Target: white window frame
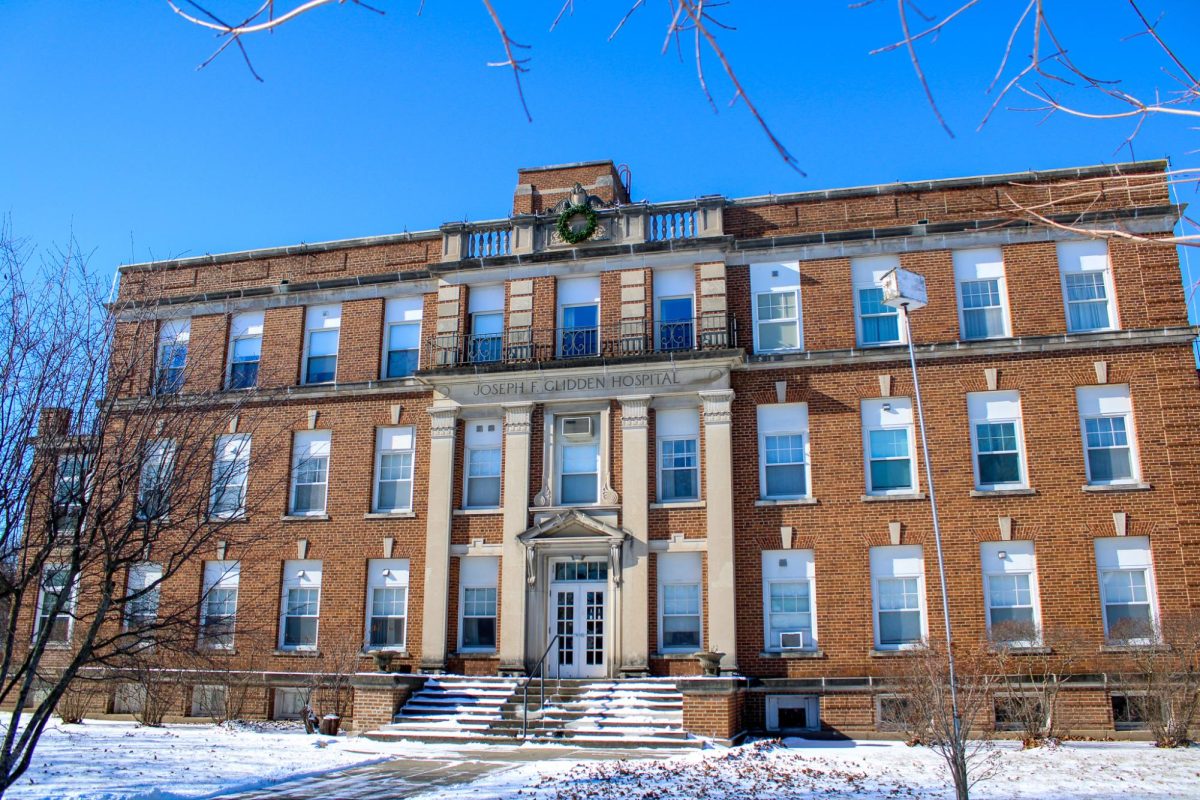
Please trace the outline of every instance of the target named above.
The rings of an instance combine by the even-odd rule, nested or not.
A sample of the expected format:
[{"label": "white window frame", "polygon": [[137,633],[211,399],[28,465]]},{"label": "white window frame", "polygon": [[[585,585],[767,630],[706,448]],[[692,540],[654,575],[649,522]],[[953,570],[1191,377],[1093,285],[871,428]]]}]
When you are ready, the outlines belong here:
[{"label": "white window frame", "polygon": [[[378,427],[376,431],[374,469],[372,489],[372,513],[380,514],[395,513],[408,513],[414,509],[413,500],[415,481],[415,431],[412,426]],[[385,508],[381,505],[383,462],[385,456],[403,456],[408,455],[408,478],[391,479],[389,482],[408,485],[408,504]]]},{"label": "white window frame", "polygon": [[[318,649],[320,630],[320,611],[322,596],[322,575],[323,565],[321,560],[290,560],[284,562],[278,638],[279,649],[290,651],[309,651]],[[301,619],[315,619],[312,643],[288,644],[286,634],[287,619],[294,618]],[[293,590],[316,590],[316,614],[289,615],[289,592]]]},{"label": "white window frame", "polygon": [[[245,516],[246,510],[250,456],[252,443],[250,434],[225,434],[217,437],[214,449],[214,457],[209,497],[209,519],[239,519]],[[239,500],[238,506],[231,510],[217,510],[217,504],[220,497],[235,486],[238,486]]]},{"label": "white window frame", "polygon": [[[751,292],[751,303],[754,353],[776,353],[799,352],[804,350],[803,300],[799,266],[799,262],[786,262],[782,263],[750,264]],[[796,313],[794,318],[785,318],[769,320],[760,320],[758,303],[760,295],[789,294],[794,296]],[[795,326],[797,346],[793,348],[764,348],[761,342],[760,323],[775,324],[793,322]]]},{"label": "white window frame", "polygon": [[864,289],[881,288],[881,279],[884,274],[901,266],[899,257],[890,255],[851,259],[851,266],[853,300],[857,346],[870,348],[892,346],[906,344],[906,326],[901,323],[898,310],[896,311],[897,321],[897,339],[877,342],[867,342],[864,337],[863,314],[859,292]]},{"label": "white window frame", "polygon": [[[67,594],[67,599],[54,618],[66,617],[66,633],[64,641],[52,638],[47,638],[47,647],[69,647],[73,639],[74,614],[76,603],[78,599],[78,576],[63,589]],[[36,640],[47,618],[45,613],[46,591],[46,577],[52,571],[59,571],[67,569],[69,565],[61,563],[44,563],[38,585],[37,609],[34,617],[33,640]]]},{"label": "white window frame", "polygon": [[993,606],[992,597],[991,579],[997,577],[1026,577],[1029,585],[1030,603],[1034,638],[1022,640],[1001,640],[996,643],[1012,647],[1036,647],[1042,645],[1042,623],[1035,548],[1034,542],[1025,540],[1011,540],[996,542],[983,542],[980,546],[980,558],[983,582],[985,622],[990,641],[995,623],[991,615],[994,608],[1023,607],[1019,606]]},{"label": "white window frame", "polygon": [[[602,473],[604,464],[603,449],[604,443],[601,438],[602,415],[597,412],[564,413],[557,413],[554,418],[555,434],[554,458],[555,484],[555,492],[558,506],[597,506],[602,500]],[[595,501],[579,503],[567,503],[563,497],[564,458],[563,454],[564,448],[584,445],[586,443],[565,440],[562,434],[562,419],[575,416],[587,416],[593,419],[593,433],[589,445],[595,448],[596,454],[595,485]],[[582,472],[578,473],[565,473],[584,475],[593,473]]]},{"label": "white window frame", "polygon": [[[59,455],[56,460],[55,467],[54,486],[52,498],[54,505],[61,510],[78,509],[87,494],[87,485],[90,459],[86,453],[78,452],[67,452]],[[64,479],[67,473],[65,464],[73,464],[70,481]]]},{"label": "white window frame", "polygon": [[[1094,540],[1101,616],[1106,643],[1134,646],[1148,646],[1156,643],[1160,617],[1152,550],[1149,537],[1143,536],[1102,537]],[[1152,632],[1150,636],[1118,639],[1112,637],[1110,620],[1107,615],[1108,598],[1104,578],[1108,574],[1141,572],[1144,577],[1147,597],[1146,602]]]},{"label": "white window frame", "polygon": [[[869,496],[909,495],[920,492],[920,477],[916,455],[915,429],[911,399],[905,396],[862,400],[862,433],[865,487]],[[871,453],[870,432],[877,430],[899,430],[906,429],[908,445],[908,459],[910,463],[911,487],[874,489],[871,471]],[[879,424],[871,424],[871,419],[879,417]]]},{"label": "white window frame", "polygon": [[[231,318],[225,374],[225,386],[227,390],[240,391],[255,388],[258,384],[259,371],[261,367],[262,347],[264,320],[264,311],[252,311],[236,314]],[[258,341],[258,357],[255,361],[255,381],[247,387],[233,387],[233,371],[235,364],[235,351],[237,343]],[[252,363],[247,361],[239,363]]]},{"label": "white window frame", "polygon": [[[374,651],[383,651],[406,652],[409,626],[408,606],[410,599],[410,559],[370,559],[368,563],[368,579],[365,603],[365,622],[364,649]],[[372,622],[375,618],[374,611],[374,595],[377,590],[404,590],[403,615],[384,615],[386,619],[403,619],[403,636],[400,642],[377,644],[372,643]]]},{"label": "white window frame", "polygon": [[[656,565],[656,573],[658,586],[657,620],[657,645],[660,653],[694,653],[702,650],[704,646],[704,607],[702,585],[702,560],[700,552],[687,552],[671,553],[663,552],[657,554]],[[697,644],[693,646],[668,646],[664,644],[665,620],[669,617],[691,618],[695,617],[697,621]],[[694,589],[696,601],[696,614],[666,614],[666,596],[668,588],[685,588]]]},{"label": "white window frame", "polygon": [[[808,499],[812,497],[812,472],[808,412],[807,403],[787,403],[785,404],[765,404],[757,406],[758,448],[758,459],[761,499],[785,500]],[[772,495],[768,492],[767,475],[767,438],[774,436],[802,436],[803,462],[805,485],[803,494]],[[793,465],[798,462],[788,462]]]},{"label": "white window frame", "polygon": [[[315,385],[336,384],[340,347],[340,326],[342,309],[340,303],[307,307],[305,315],[305,326],[302,359],[302,385]],[[311,381],[309,375],[309,362],[312,335],[316,333],[326,333],[332,331],[335,341],[333,356],[334,362],[333,376],[332,380],[316,382]]]},{"label": "white window frame", "polygon": [[281,687],[274,689],[272,701],[272,720],[293,720],[302,718],[304,707],[308,704],[307,694],[304,689],[297,687]]},{"label": "white window frame", "polygon": [[416,328],[417,369],[420,365],[420,348],[423,318],[423,296],[391,298],[387,299],[385,306],[385,312],[382,347],[382,359],[380,371],[381,379],[387,380],[411,377],[414,372],[404,376],[389,376],[389,364],[391,333],[394,328]]},{"label": "white window frame", "polygon": [[[232,650],[235,646],[236,627],[240,592],[240,581],[241,563],[235,560],[206,561],[203,565],[202,591],[200,613],[199,645],[207,649],[220,650]],[[206,627],[209,623],[211,594],[216,590],[233,591],[233,613],[228,616],[229,631],[218,635],[227,641],[221,641],[215,636],[206,634]]]},{"label": "white window frame", "polygon": [[[654,330],[653,331],[653,350],[657,352],[684,351],[694,349],[699,333],[697,329],[696,290],[696,277],[694,269],[668,269],[654,272],[652,276]],[[691,339],[677,347],[663,350],[663,325],[674,325],[681,326],[685,324],[690,327]],[[662,312],[662,302],[687,299],[690,303],[691,312],[688,320],[664,320]]]},{"label": "white window frame", "polygon": [[[925,645],[929,636],[923,548],[919,545],[891,545],[870,548],[870,555],[874,646],[877,651],[894,651],[919,648]],[[919,611],[921,635],[921,641],[892,644],[881,643],[880,611],[913,611]],[[918,609],[880,609],[880,582],[884,580],[907,580],[916,579]]]},{"label": "white window frame", "polygon": [[[980,248],[977,249],[956,250],[952,252],[960,331],[960,337],[965,341],[985,341],[1012,337],[1011,319],[1002,248]],[[996,280],[1002,326],[1002,332],[997,335],[982,337],[968,337],[967,332],[965,299],[963,292],[965,284],[983,282]]]},{"label": "white window frame", "polygon": [[[1068,333],[1084,333],[1115,330],[1119,328],[1115,289],[1107,242],[1103,239],[1094,240],[1058,242],[1057,247],[1060,283],[1066,328]],[[1068,298],[1067,275],[1091,273],[1101,272],[1106,294],[1107,325],[1095,328],[1077,329],[1072,327],[1070,309],[1071,303]]]},{"label": "white window frame", "polygon": [[[123,630],[127,630],[143,625],[151,625],[157,620],[161,601],[161,590],[163,574],[163,565],[152,562],[138,562],[129,568],[126,578],[126,589],[122,619]],[[130,596],[145,589],[155,582],[159,585],[138,598],[134,599]],[[142,610],[146,613],[134,613]],[[153,617],[148,611],[153,610]]]},{"label": "white window frame", "polygon": [[[309,516],[318,517],[327,515],[329,500],[331,453],[331,432],[327,430],[297,431],[293,436],[292,458],[288,508],[289,516]],[[300,485],[311,486],[324,486],[324,502],[320,509],[298,510],[296,506],[297,490]],[[301,466],[311,461],[323,458],[325,462],[324,469],[324,481],[308,481],[303,484],[298,483]]]},{"label": "white window frame", "polygon": [[[1024,489],[1029,487],[1026,444],[1023,429],[1023,418],[1020,397],[1018,391],[1001,391],[968,393],[967,400],[975,488],[980,491]],[[979,424],[1013,424],[1018,466],[1018,480],[1010,482],[983,484],[980,467]]]},{"label": "white window frame", "polygon": [[818,650],[818,623],[815,578],[815,559],[813,550],[794,549],[789,550],[764,550],[761,554],[762,576],[762,599],[764,652],[772,653],[793,652],[790,648],[786,651],[772,635],[771,612],[772,587],[776,584],[808,584],[809,615],[808,640],[800,652]]},{"label": "white window frame", "polygon": [[[463,509],[491,509],[503,507],[503,492],[503,421],[499,419],[466,419],[464,423],[464,449],[462,503]],[[498,472],[494,475],[472,475],[472,455],[477,452],[495,452],[497,456]],[[476,503],[471,490],[474,481],[493,479],[497,482],[497,503]]]},{"label": "white window frame", "polygon": [[[190,355],[190,318],[163,321],[160,325],[156,351],[154,381],[153,394],[173,394],[180,393],[186,384],[187,366]],[[182,365],[167,367],[166,362],[167,352],[179,347],[183,347],[184,357]],[[179,384],[168,390],[165,386],[165,373],[172,370],[178,370],[181,374]]]},{"label": "white window frame", "polygon": [[[158,439],[152,441],[142,460],[139,471],[138,489],[136,499],[136,518],[143,521],[152,520],[166,520],[169,516],[174,487],[174,475],[177,450],[175,442],[170,439]],[[145,508],[152,500],[151,491],[160,495],[158,513],[148,514]]]},{"label": "white window frame", "polygon": [[[700,433],[699,412],[697,408],[655,410],[656,465],[656,486],[658,502],[664,504],[699,501],[701,494],[700,480],[701,472],[701,451],[699,437]],[[690,496],[667,498],[664,494],[664,472],[686,471],[693,471],[695,491]],[[690,467],[676,467],[664,468],[664,445],[669,442],[688,442],[694,442],[694,465]]]},{"label": "white window frame", "polygon": [[[1125,384],[1080,387],[1076,389],[1077,406],[1079,410],[1079,426],[1087,484],[1091,486],[1107,486],[1136,485],[1141,482],[1141,469],[1130,387]],[[1109,481],[1093,479],[1089,455],[1090,449],[1088,443],[1087,420],[1100,418],[1123,419],[1129,452],[1131,475],[1127,478],[1120,478]]]},{"label": "white window frame", "polygon": [[[498,578],[499,558],[492,556],[465,556],[460,558],[460,583],[458,617],[458,652],[463,653],[491,653],[497,651],[499,635],[499,605]],[[468,590],[491,590],[494,594],[495,615],[489,616],[472,615],[472,618],[493,619],[496,633],[496,643],[491,646],[465,646],[464,641],[464,622],[466,618],[466,595]]]}]

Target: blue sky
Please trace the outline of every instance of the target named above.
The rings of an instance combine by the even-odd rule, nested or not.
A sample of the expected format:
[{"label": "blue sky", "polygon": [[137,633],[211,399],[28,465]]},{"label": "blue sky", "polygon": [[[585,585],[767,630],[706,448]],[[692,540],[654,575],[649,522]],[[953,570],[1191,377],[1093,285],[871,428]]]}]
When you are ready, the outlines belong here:
[{"label": "blue sky", "polygon": [[[734,196],[1129,160],[1129,150],[1116,151],[1131,126],[1001,111],[981,133],[974,129],[992,100],[984,91],[998,62],[1017,4],[992,3],[966,14],[923,51],[927,70],[956,138],[941,131],[902,52],[871,56],[867,52],[898,37],[894,2],[853,11],[843,2],[732,2],[719,16],[739,29],[720,34],[745,86],[808,176],[784,166],[744,108],[726,108],[731,89],[710,59],[708,76],[721,112],[714,114],[697,85],[691,56],[661,55],[666,4],[651,2],[635,15],[613,43],[605,41],[628,4],[584,2],[550,34],[558,4],[495,0],[514,38],[533,45],[525,89],[534,122],[525,122],[509,71],[485,66],[501,57],[499,41],[480,3],[469,0],[431,0],[417,17],[419,2],[376,0],[387,16],[342,6],[318,10],[270,35],[246,41],[263,84],[254,80],[233,50],[202,71],[195,69],[216,47],[210,34],[179,21],[161,0],[47,2],[5,0],[0,12],[0,212],[11,214],[14,230],[42,248],[65,241],[72,232],[102,272],[124,262],[432,228],[448,220],[493,218],[508,213],[516,167],[605,158],[630,164],[636,199],[667,200],[717,193]],[[1125,2],[1071,0],[1055,4],[1058,32],[1080,63],[1138,89],[1171,88],[1149,39],[1120,40],[1137,26]],[[1135,141],[1136,158],[1173,157],[1177,166],[1198,166],[1199,135],[1177,119],[1152,121]],[[1166,11],[1160,30],[1199,66],[1200,5],[1192,0],[1146,0],[1147,12]],[[946,13],[958,3],[928,0],[925,11]],[[252,3],[213,0],[211,8],[229,11]]]}]

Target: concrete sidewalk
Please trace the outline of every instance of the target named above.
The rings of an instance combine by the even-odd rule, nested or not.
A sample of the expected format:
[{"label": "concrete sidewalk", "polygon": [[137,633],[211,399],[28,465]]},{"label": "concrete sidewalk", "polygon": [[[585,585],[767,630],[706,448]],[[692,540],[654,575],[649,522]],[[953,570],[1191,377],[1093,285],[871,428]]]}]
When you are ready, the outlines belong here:
[{"label": "concrete sidewalk", "polygon": [[666,758],[695,750],[638,749],[634,750],[575,748],[554,745],[550,746],[503,746],[479,747],[423,757],[397,757],[382,763],[332,772],[319,776],[289,781],[251,792],[221,795],[216,800],[369,800],[386,800],[412,797],[438,788],[468,783],[486,775],[506,771],[530,762],[560,760],[569,761],[642,760]]}]

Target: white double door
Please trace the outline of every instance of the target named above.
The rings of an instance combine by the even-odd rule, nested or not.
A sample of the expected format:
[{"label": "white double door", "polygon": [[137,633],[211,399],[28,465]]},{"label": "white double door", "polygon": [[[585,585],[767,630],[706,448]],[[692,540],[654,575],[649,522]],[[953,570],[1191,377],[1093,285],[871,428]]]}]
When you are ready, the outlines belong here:
[{"label": "white double door", "polygon": [[603,677],[607,675],[608,580],[572,580],[553,580],[550,585],[548,616],[550,623],[549,637],[559,636],[552,650],[547,670],[548,676],[571,678]]}]

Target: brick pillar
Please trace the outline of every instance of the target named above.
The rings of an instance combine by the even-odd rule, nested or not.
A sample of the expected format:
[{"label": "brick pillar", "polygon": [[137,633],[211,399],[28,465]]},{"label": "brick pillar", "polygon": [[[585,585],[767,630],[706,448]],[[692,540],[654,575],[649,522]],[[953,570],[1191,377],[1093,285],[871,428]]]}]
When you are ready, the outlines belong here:
[{"label": "brick pillar", "polygon": [[299,368],[302,346],[305,308],[300,306],[270,308],[265,311],[259,384],[260,388],[273,388],[297,385],[299,378]]},{"label": "brick pillar", "polygon": [[226,314],[197,316],[192,318],[186,374],[186,393],[208,393],[220,391],[224,384],[226,349],[228,342],[229,318]]},{"label": "brick pillar", "polygon": [[337,365],[337,383],[354,383],[371,381],[380,378],[382,362],[382,344],[383,298],[372,298],[343,302]]},{"label": "brick pillar", "polygon": [[712,738],[731,744],[745,732],[745,709],[746,695],[744,679],[715,679],[700,681],[690,681],[680,686],[683,697],[683,728],[694,735]]}]

